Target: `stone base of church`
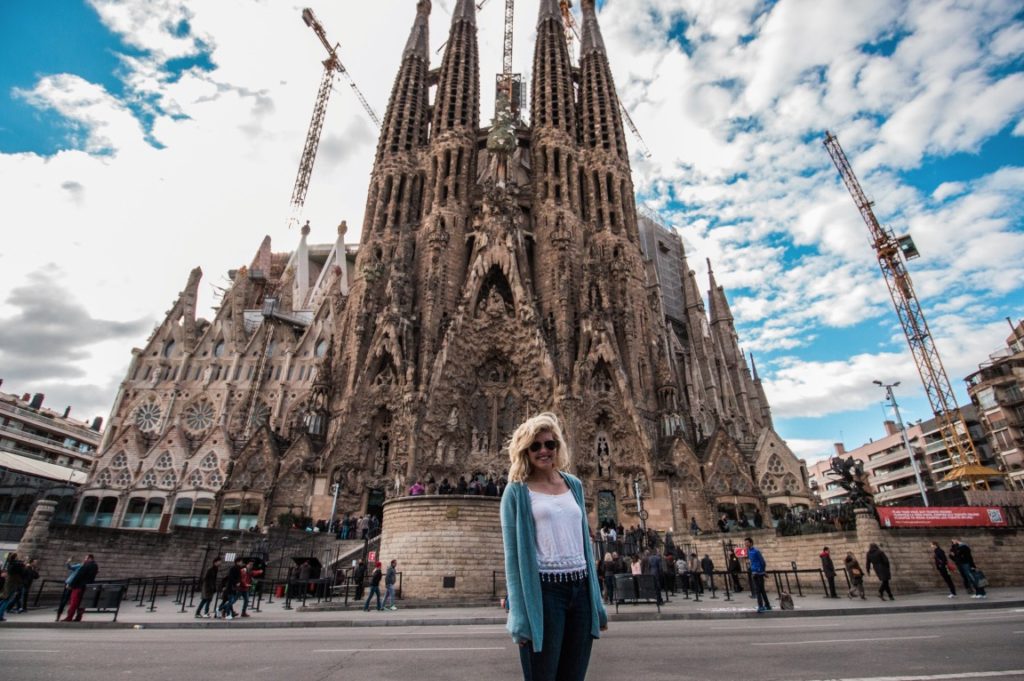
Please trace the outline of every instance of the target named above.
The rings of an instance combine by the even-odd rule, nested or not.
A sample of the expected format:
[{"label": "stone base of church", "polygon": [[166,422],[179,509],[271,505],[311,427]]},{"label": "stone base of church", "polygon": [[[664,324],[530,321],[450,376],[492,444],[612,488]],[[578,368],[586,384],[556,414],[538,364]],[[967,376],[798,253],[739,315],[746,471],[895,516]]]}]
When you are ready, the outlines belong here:
[{"label": "stone base of church", "polygon": [[490,597],[496,590],[498,598],[504,595],[504,563],[499,510],[500,498],[493,497],[446,495],[395,498],[384,504],[383,532],[380,559],[385,567],[393,559],[398,559],[398,569],[402,574],[402,596],[409,599],[426,600],[460,599]]}]

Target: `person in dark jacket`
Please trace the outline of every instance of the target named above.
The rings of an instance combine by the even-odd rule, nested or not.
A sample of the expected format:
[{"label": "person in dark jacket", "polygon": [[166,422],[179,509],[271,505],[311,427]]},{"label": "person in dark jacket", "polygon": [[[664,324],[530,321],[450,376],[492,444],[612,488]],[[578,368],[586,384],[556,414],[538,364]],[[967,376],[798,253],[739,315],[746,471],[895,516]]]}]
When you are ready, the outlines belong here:
[{"label": "person in dark jacket", "polygon": [[69,583],[71,594],[68,612],[64,622],[81,621],[84,611],[82,604],[82,599],[86,587],[94,582],[99,570],[98,566],[92,554],[88,554],[77,572]]},{"label": "person in dark jacket", "polygon": [[890,587],[891,574],[890,565],[887,555],[880,548],[877,544],[871,542],[866,556],[867,574],[870,575],[873,569],[880,582],[879,591],[878,589],[880,599],[885,601],[885,594],[888,594],[890,600],[895,600]]},{"label": "person in dark jacket", "polygon": [[355,587],[355,592],[354,599],[358,601],[362,599],[364,591],[364,582],[365,582],[367,566],[364,560],[360,559],[356,567],[353,572],[352,578],[352,582]]},{"label": "person in dark jacket", "polygon": [[978,585],[977,570],[970,547],[958,539],[953,539],[950,554],[953,560],[961,574],[969,591],[973,590],[973,598],[986,598],[987,596],[985,588]]},{"label": "person in dark jacket", "polygon": [[826,545],[819,557],[821,561],[822,570],[827,582],[828,590],[826,597],[833,598],[838,598],[836,591],[835,583],[836,569],[830,555],[829,549]]},{"label": "person in dark jacket", "polygon": [[964,588],[968,593],[977,595],[974,588],[974,579],[971,575],[971,568],[974,567],[974,556],[971,552],[971,547],[955,538],[949,546],[949,556],[964,581]]},{"label": "person in dark jacket", "polygon": [[20,593],[25,567],[24,563],[18,559],[17,554],[12,552],[8,557],[3,569],[4,582],[0,596],[0,621],[6,621],[3,616],[8,609],[17,603],[20,598]]},{"label": "person in dark jacket", "polygon": [[708,554],[705,554],[700,563],[705,582],[705,587],[709,589],[713,588],[713,583],[714,563]]},{"label": "person in dark jacket", "polygon": [[369,612],[369,605],[374,596],[376,596],[376,611],[383,611],[380,589],[380,585],[383,575],[381,562],[377,560],[370,581],[370,589],[364,607],[364,612]]},{"label": "person in dark jacket", "polygon": [[727,567],[732,584],[733,591],[742,593],[743,589],[740,579],[740,575],[742,571],[741,563],[735,553],[730,553]]},{"label": "person in dark jacket", "polygon": [[20,599],[14,604],[18,608],[16,612],[21,613],[27,612],[29,596],[33,582],[39,577],[38,566],[38,561],[34,558],[29,560],[25,567],[22,579],[22,585],[20,591]]},{"label": "person in dark jacket", "polygon": [[222,593],[221,598],[221,603],[217,610],[221,617],[225,619],[232,620],[236,616],[233,610],[233,606],[240,594],[242,573],[242,558],[237,556],[221,584]]},{"label": "person in dark jacket", "polygon": [[949,598],[956,598],[956,590],[948,569],[948,559],[946,554],[939,546],[936,542],[931,542],[931,546],[933,550],[933,559],[935,567],[946,584],[949,590]]},{"label": "person in dark jacket", "polygon": [[206,570],[201,583],[201,599],[195,613],[195,618],[210,618],[210,606],[217,590],[217,579],[220,566],[222,562],[221,557],[216,557],[213,561],[212,565]]}]

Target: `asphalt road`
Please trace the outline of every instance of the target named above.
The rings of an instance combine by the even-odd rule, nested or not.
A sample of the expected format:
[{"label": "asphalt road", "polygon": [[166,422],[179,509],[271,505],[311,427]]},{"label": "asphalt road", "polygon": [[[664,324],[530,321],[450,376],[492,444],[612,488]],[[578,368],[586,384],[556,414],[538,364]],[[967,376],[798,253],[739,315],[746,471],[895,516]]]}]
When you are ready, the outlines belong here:
[{"label": "asphalt road", "polygon": [[[970,679],[1024,680],[1024,609],[1005,609],[956,613],[898,614],[841,617],[616,623],[595,646],[588,680],[802,681],[866,679],[892,681]],[[148,681],[287,679],[297,681],[367,679],[376,681],[475,680],[520,679],[517,651],[501,626],[461,626],[441,627],[301,629],[132,630],[0,629],[0,678],[22,681],[141,679]]]}]

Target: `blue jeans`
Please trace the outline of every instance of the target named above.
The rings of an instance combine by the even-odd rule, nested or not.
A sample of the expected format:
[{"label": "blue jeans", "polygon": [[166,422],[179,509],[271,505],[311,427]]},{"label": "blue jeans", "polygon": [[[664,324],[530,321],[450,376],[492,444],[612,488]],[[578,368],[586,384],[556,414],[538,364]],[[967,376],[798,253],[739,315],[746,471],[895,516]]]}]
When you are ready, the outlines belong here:
[{"label": "blue jeans", "polygon": [[379,585],[371,585],[369,591],[367,598],[364,605],[364,610],[369,610],[369,605],[375,594],[376,596],[376,610],[382,610],[380,589]]},{"label": "blue jeans", "polygon": [[525,681],[581,681],[585,678],[590,657],[593,639],[591,635],[592,619],[592,608],[589,590],[589,582],[586,578],[578,581],[555,583],[541,581],[544,636],[541,652],[534,652],[531,641],[520,647],[520,658]]},{"label": "blue jeans", "polygon": [[238,598],[238,593],[231,593],[224,599],[218,607],[218,611],[225,617],[231,613],[234,605]]},{"label": "blue jeans", "polygon": [[383,603],[384,607],[388,607],[389,599],[391,606],[395,606],[395,586],[392,584],[386,585],[384,598],[383,599]]},{"label": "blue jeans", "polygon": [[758,607],[767,609],[771,608],[770,602],[765,589],[765,573],[752,573],[751,578],[751,589],[753,594],[757,599]]}]

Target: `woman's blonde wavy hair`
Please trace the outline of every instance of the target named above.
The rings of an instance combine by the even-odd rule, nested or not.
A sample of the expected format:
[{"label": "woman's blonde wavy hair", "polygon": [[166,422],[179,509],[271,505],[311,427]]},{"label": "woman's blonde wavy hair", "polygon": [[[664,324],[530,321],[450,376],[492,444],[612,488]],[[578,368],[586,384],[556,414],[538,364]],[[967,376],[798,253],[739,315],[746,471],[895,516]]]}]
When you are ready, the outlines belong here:
[{"label": "woman's blonde wavy hair", "polygon": [[550,412],[544,412],[528,419],[515,429],[509,441],[507,447],[511,463],[508,475],[508,482],[524,482],[530,474],[530,467],[528,453],[528,449],[538,434],[548,430],[559,444],[558,450],[555,454],[555,468],[560,471],[568,471],[570,464],[570,454],[558,417]]}]

